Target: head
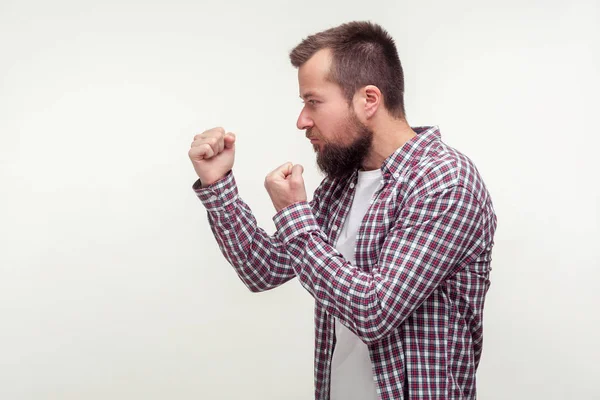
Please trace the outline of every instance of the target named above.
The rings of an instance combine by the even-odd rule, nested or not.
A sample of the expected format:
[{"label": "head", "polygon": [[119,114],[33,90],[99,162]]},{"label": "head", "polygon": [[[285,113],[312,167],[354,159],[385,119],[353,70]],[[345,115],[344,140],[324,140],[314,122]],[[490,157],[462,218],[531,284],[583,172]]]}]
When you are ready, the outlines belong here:
[{"label": "head", "polygon": [[405,119],[403,97],[404,85],[402,69],[393,39],[380,26],[367,22],[351,22],[310,36],[302,41],[290,54],[291,63],[298,68],[300,95],[305,104],[297,123],[298,128],[306,131],[307,137],[311,138],[317,155],[317,165],[330,176],[343,176],[358,168],[371,149],[374,134],[372,122],[376,115],[384,114],[390,118]]}]

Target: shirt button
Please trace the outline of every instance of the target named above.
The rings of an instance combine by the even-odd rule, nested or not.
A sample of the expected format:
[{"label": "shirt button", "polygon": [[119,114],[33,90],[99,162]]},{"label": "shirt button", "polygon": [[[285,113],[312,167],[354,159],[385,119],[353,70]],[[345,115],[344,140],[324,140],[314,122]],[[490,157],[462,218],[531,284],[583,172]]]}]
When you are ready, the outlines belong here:
[{"label": "shirt button", "polygon": [[353,183],[350,184],[350,189],[353,189],[355,186],[355,184]]},{"label": "shirt button", "polygon": [[394,173],[393,176],[396,180],[397,179],[399,178],[399,173]]},{"label": "shirt button", "polygon": [[338,228],[337,225],[333,225],[332,228],[333,231],[337,231]]},{"label": "shirt button", "polygon": [[213,195],[213,197],[212,195],[209,199],[209,201],[216,201],[217,199],[217,197]]}]

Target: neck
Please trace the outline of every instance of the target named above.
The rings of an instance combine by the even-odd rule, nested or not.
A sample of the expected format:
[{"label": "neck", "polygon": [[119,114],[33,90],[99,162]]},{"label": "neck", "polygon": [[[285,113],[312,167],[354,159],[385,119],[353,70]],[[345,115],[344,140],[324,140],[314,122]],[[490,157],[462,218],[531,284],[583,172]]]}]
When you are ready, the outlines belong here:
[{"label": "neck", "polygon": [[362,167],[365,170],[372,170],[381,168],[384,161],[399,148],[417,135],[405,120],[386,118],[386,120],[382,121],[371,127],[374,134],[371,150],[363,162]]}]

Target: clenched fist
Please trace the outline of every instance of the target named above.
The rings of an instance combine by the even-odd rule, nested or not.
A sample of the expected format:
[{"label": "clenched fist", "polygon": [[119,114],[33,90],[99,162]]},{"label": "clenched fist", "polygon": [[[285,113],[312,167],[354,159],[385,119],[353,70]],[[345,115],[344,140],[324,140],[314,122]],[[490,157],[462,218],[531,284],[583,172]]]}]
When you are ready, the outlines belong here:
[{"label": "clenched fist", "polygon": [[265,182],[265,186],[277,212],[286,207],[295,203],[307,200],[306,192],[304,182],[302,175],[303,171],[303,167],[299,164],[286,163],[267,175]]},{"label": "clenched fist", "polygon": [[226,133],[222,127],[218,127],[206,131],[195,136],[188,154],[191,160],[195,170],[202,183],[202,187],[207,186],[217,181],[226,175],[232,168],[234,163],[235,149],[235,136],[232,132]]}]

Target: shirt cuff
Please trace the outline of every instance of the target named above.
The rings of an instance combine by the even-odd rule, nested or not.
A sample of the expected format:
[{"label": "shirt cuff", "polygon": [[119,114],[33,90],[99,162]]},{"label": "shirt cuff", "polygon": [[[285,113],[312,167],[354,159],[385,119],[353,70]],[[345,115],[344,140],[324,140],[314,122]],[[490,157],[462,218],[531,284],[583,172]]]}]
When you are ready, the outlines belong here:
[{"label": "shirt cuff", "polygon": [[224,177],[217,181],[206,187],[202,188],[200,178],[195,182],[192,187],[195,193],[208,211],[216,211],[224,209],[228,205],[234,203],[238,198],[238,191],[235,179],[231,170]]},{"label": "shirt cuff", "polygon": [[310,206],[305,200],[288,206],[276,213],[273,219],[278,235],[284,244],[286,244],[296,237],[304,233],[317,230],[317,232],[320,228],[313,214]]}]

